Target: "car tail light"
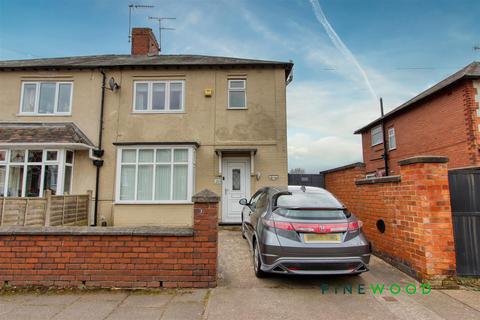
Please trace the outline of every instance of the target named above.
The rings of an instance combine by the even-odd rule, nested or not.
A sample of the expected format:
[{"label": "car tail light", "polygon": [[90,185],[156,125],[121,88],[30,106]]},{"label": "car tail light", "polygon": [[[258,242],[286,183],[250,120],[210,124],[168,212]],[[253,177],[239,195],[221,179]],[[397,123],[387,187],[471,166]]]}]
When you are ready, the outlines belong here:
[{"label": "car tail light", "polygon": [[305,233],[327,233],[344,232],[349,230],[349,223],[326,223],[322,224],[316,223],[302,223],[277,221],[273,220],[263,219],[263,224],[269,227],[278,229],[283,230],[300,232]]},{"label": "car tail light", "polygon": [[358,220],[356,221],[355,221],[348,223],[348,230],[349,232],[353,232],[357,230],[358,230],[363,227],[363,222],[359,220]]}]

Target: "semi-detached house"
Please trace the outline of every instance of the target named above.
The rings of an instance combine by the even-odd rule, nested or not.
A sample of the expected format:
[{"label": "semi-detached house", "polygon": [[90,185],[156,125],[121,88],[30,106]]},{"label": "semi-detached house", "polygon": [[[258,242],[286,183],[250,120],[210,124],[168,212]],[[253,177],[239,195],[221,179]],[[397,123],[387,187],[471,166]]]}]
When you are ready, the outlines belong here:
[{"label": "semi-detached house", "polygon": [[158,44],[150,28],[139,28],[132,31],[132,54],[73,57],[0,62],[0,197],[42,197],[48,189],[55,194],[82,194],[93,190],[92,209],[92,224],[189,226],[193,224],[193,205],[190,199],[195,192],[207,188],[222,196],[220,218],[223,223],[239,222],[241,209],[238,200],[267,185],[287,185],[286,87],[291,77],[293,63],[283,62],[194,55],[159,55]]}]

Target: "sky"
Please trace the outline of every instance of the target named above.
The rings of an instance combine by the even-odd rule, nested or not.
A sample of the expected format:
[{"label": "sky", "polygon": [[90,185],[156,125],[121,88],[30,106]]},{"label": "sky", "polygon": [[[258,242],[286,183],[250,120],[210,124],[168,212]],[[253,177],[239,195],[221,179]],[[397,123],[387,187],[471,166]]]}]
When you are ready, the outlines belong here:
[{"label": "sky", "polygon": [[314,0],[57,0],[0,0],[0,60],[104,54],[127,54],[131,51],[128,39],[128,3],[154,5],[154,9],[137,9],[132,13],[133,27],[150,27],[157,32],[157,24],[147,16],[177,17],[164,24],[176,30],[163,32],[162,52],[169,54],[202,54],[295,62],[294,78],[287,88],[287,107],[289,168],[302,168],[312,173],[362,160],[361,139],[352,132],[380,116],[378,97],[383,97],[386,111],[390,110],[473,61],[480,60],[480,51],[474,51],[473,46],[480,46],[480,0],[319,0],[319,7],[330,27],[328,35],[322,16],[315,15]]}]

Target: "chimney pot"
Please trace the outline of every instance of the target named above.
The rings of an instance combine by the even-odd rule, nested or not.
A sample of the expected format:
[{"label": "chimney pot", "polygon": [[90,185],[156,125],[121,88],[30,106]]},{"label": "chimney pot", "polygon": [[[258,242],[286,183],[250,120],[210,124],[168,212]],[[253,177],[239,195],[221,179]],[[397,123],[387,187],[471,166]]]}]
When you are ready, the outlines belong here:
[{"label": "chimney pot", "polygon": [[131,55],[147,55],[151,56],[159,54],[160,50],[159,46],[152,29],[148,28],[132,28],[132,36]]}]

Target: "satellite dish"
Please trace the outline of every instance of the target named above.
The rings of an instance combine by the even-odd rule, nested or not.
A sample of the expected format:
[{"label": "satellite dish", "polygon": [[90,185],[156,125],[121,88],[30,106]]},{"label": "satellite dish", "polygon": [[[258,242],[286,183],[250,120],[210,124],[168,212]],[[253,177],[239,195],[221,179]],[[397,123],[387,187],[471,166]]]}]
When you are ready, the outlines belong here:
[{"label": "satellite dish", "polygon": [[119,87],[121,86],[116,83],[114,78],[112,76],[109,80],[109,87],[111,91],[113,91],[119,88],[121,88]]}]

